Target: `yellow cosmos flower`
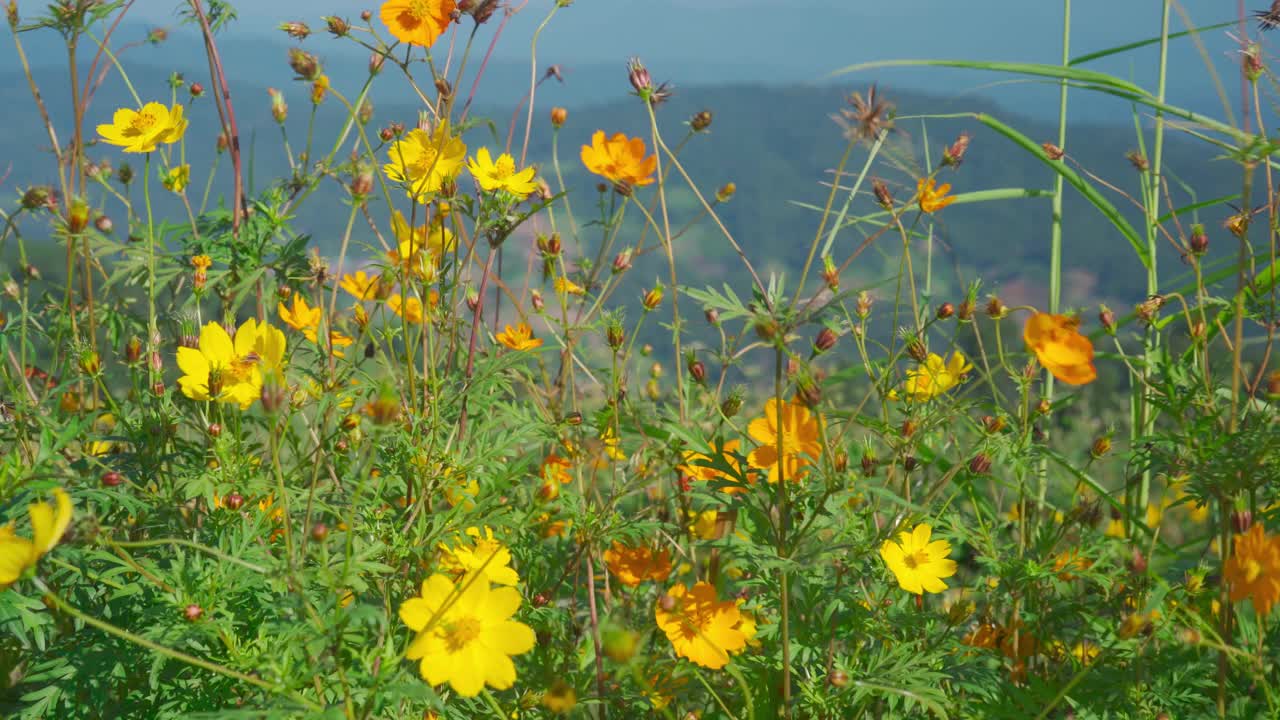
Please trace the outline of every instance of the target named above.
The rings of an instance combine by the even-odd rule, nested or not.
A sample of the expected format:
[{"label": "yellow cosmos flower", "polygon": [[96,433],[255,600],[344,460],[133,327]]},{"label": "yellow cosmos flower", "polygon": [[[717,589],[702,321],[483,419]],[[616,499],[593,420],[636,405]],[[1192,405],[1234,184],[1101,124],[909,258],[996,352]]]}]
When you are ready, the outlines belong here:
[{"label": "yellow cosmos flower", "polygon": [[573,477],[570,471],[572,467],[571,463],[568,459],[561,457],[555,453],[551,453],[543,460],[540,470],[540,474],[543,480],[549,482],[557,481],[561,484],[567,484],[571,482]]},{"label": "yellow cosmos flower", "polygon": [[372,276],[364,271],[358,271],[352,274],[344,274],[340,284],[341,288],[360,300],[373,300],[378,294],[380,281],[378,276]]},{"label": "yellow cosmos flower", "polygon": [[303,333],[308,340],[316,341],[319,324],[322,316],[322,311],[319,306],[310,307],[301,293],[292,293],[292,308],[287,307],[283,302],[278,302],[278,312],[281,320],[287,325]]},{"label": "yellow cosmos flower", "polygon": [[620,582],[629,587],[635,587],[645,580],[665,581],[671,573],[672,568],[670,551],[666,549],[656,552],[647,546],[629,547],[615,540],[609,549],[604,552],[603,557],[608,569]]},{"label": "yellow cosmos flower", "polygon": [[321,74],[314,82],[312,86],[311,97],[312,104],[318,105],[321,103],[331,87],[331,82],[327,75]]},{"label": "yellow cosmos flower", "polygon": [[947,392],[965,380],[965,375],[974,368],[961,353],[955,352],[949,361],[944,361],[940,355],[930,353],[923,364],[909,371],[902,390],[910,400],[921,401],[931,399]]},{"label": "yellow cosmos flower", "polygon": [[519,582],[518,574],[510,565],[512,557],[506,546],[494,537],[492,529],[487,526],[483,528],[470,527],[465,530],[465,537],[459,536],[452,545],[438,544],[441,565],[457,576],[469,573],[482,573],[485,580],[499,585],[514,586]]},{"label": "yellow cosmos flower", "polygon": [[98,125],[97,131],[103,142],[122,147],[125,153],[148,153],[154,151],[158,144],[170,144],[180,141],[189,123],[183,115],[183,105],[175,105],[170,108],[152,101],[137,111],[127,108],[121,108],[115,112],[111,123]]},{"label": "yellow cosmos flower", "polygon": [[395,314],[412,324],[421,324],[423,320],[423,306],[420,300],[416,296],[411,296],[404,298],[398,293],[391,296],[387,299],[387,304]]},{"label": "yellow cosmos flower", "polygon": [[[115,452],[119,449],[116,442],[109,440],[95,440],[87,443],[86,448],[87,453],[94,456],[104,456]],[[108,435],[115,429],[117,422],[113,413],[103,413],[96,418],[92,425],[93,432],[98,435]]]},{"label": "yellow cosmos flower", "polygon": [[702,511],[689,511],[688,516],[690,533],[695,537],[702,540],[713,540],[718,538],[717,526],[719,513],[716,509]]},{"label": "yellow cosmos flower", "polygon": [[390,180],[404,185],[409,196],[419,202],[424,202],[429,194],[438,192],[446,181],[452,181],[459,173],[463,165],[467,149],[460,137],[451,135],[447,123],[441,123],[431,135],[421,129],[415,129],[393,144],[388,153],[389,162],[384,165],[384,172]]},{"label": "yellow cosmos flower", "polygon": [[626,461],[628,456],[620,447],[620,440],[612,427],[606,427],[599,438],[604,448],[605,455],[612,460],[617,461]]},{"label": "yellow cosmos flower", "polygon": [[822,417],[811,413],[807,408],[795,402],[787,402],[782,405],[782,426],[780,432],[777,424],[779,406],[775,397],[766,402],[763,415],[751,421],[748,426],[748,435],[760,445],[748,454],[748,462],[754,467],[768,470],[768,482],[777,483],[780,469],[785,472],[786,479],[796,483],[804,478],[809,464],[821,456],[822,451],[821,438]]},{"label": "yellow cosmos flower", "polygon": [[35,566],[40,557],[52,550],[61,540],[72,518],[73,508],[70,497],[61,487],[52,489],[57,509],[44,501],[33,502],[28,508],[32,531],[31,540],[17,535],[13,522],[0,527],[0,590],[5,589],[21,578],[28,569]]},{"label": "yellow cosmos flower", "polygon": [[263,373],[281,369],[286,345],[284,334],[278,329],[250,318],[238,328],[234,342],[224,328],[216,322],[211,322],[202,327],[197,348],[178,348],[177,363],[183,374],[178,381],[180,389],[186,397],[195,400],[212,400],[237,403],[245,410],[260,396]]},{"label": "yellow cosmos flower", "polygon": [[1038,312],[1029,318],[1024,328],[1024,340],[1027,346],[1037,357],[1040,363],[1057,379],[1067,384],[1078,385],[1086,384],[1096,379],[1097,373],[1093,363],[1094,349],[1089,339],[1078,332],[1078,322],[1071,317]]},{"label": "yellow cosmos flower", "polygon": [[461,697],[475,697],[487,686],[500,690],[510,688],[516,679],[516,669],[510,657],[528,652],[536,643],[535,633],[526,625],[511,619],[521,604],[521,594],[513,587],[491,587],[486,578],[467,575],[455,583],[447,575],[435,574],[423,583],[420,596],[408,599],[399,608],[399,617],[417,635],[406,651],[406,659],[420,661],[420,675],[432,686],[447,684]]},{"label": "yellow cosmos flower", "polygon": [[567,714],[573,710],[577,704],[576,690],[562,681],[558,680],[543,694],[542,703],[549,711],[559,714]]},{"label": "yellow cosmos flower", "polygon": [[604,130],[598,130],[593,134],[591,144],[581,146],[581,159],[585,167],[591,172],[615,183],[623,183],[635,186],[644,186],[654,183],[653,175],[657,167],[657,155],[645,156],[646,148],[644,140],[640,138],[628,138],[624,133],[618,133],[607,139]]},{"label": "yellow cosmos flower", "polygon": [[736,602],[729,600],[722,601],[717,598],[714,586],[701,581],[690,589],[682,583],[675,584],[658,603],[655,610],[656,623],[672,643],[677,655],[688,659],[698,665],[711,669],[720,669],[729,662],[730,656],[744,650],[748,638],[741,628],[741,614]]},{"label": "yellow cosmos flower", "polygon": [[501,344],[513,350],[519,351],[536,349],[543,344],[542,339],[534,338],[531,327],[526,323],[520,322],[514,328],[507,324],[502,332],[497,333],[496,338]]},{"label": "yellow cosmos flower", "polygon": [[391,220],[393,232],[397,240],[397,247],[389,252],[388,256],[392,264],[400,267],[403,271],[428,282],[433,281],[444,257],[453,250],[456,243],[454,235],[451,230],[444,226],[444,216],[438,216],[428,224],[412,228],[399,211],[393,211]]},{"label": "yellow cosmos flower", "polygon": [[393,36],[402,42],[430,48],[435,42],[448,28],[452,21],[452,15],[456,8],[456,0],[388,0],[381,5],[380,16]]},{"label": "yellow cosmos flower", "polygon": [[510,154],[501,154],[495,162],[487,148],[479,148],[474,157],[467,161],[468,169],[479,185],[485,192],[505,191],[520,199],[524,199],[538,188],[534,181],[535,171],[532,167],[517,171],[514,159]]},{"label": "yellow cosmos flower", "polygon": [[942,579],[954,575],[956,571],[956,562],[947,558],[951,550],[949,542],[942,540],[930,541],[932,529],[928,524],[919,524],[911,531],[900,531],[897,541],[886,540],[880,548],[881,557],[896,577],[902,589],[912,594],[941,593],[948,587]]},{"label": "yellow cosmos flower", "polygon": [[559,276],[554,283],[554,288],[557,293],[563,295],[567,294],[576,295],[585,295],[585,290],[582,286],[578,285],[564,276]]},{"label": "yellow cosmos flower", "polygon": [[190,180],[190,164],[183,164],[171,168],[166,173],[162,181],[163,186],[168,190],[176,194],[182,194],[188,185]]},{"label": "yellow cosmos flower", "polygon": [[931,213],[944,208],[954,202],[955,196],[947,196],[951,188],[951,184],[936,185],[936,181],[931,178],[926,179],[922,178],[917,182],[917,190],[918,202],[921,210],[926,213]]},{"label": "yellow cosmos flower", "polygon": [[1247,532],[1236,536],[1234,542],[1234,552],[1224,565],[1224,577],[1229,586],[1231,602],[1236,602],[1249,598],[1259,616],[1266,616],[1280,598],[1280,538],[1266,534],[1262,523],[1254,523]]},{"label": "yellow cosmos flower", "polygon": [[[706,482],[718,480],[733,483],[733,485],[721,487],[719,491],[730,494],[746,492],[746,487],[740,484],[738,477],[708,466],[714,459],[710,456],[692,451],[685,451],[683,455],[684,463],[676,468],[683,475],[693,480]],[[741,444],[740,440],[735,438],[724,443],[722,460],[741,474],[742,470],[737,456]],[[746,471],[745,476],[749,483],[754,483],[757,478],[756,472]]]}]

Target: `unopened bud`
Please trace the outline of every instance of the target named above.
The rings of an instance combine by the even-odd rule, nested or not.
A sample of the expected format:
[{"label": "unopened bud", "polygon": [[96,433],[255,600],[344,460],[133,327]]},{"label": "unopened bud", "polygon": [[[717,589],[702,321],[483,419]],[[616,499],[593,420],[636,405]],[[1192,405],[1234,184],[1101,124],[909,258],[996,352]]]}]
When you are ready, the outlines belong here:
[{"label": "unopened bud", "polygon": [[553,128],[558,129],[562,127],[567,120],[567,109],[563,107],[554,107],[550,113],[550,120]]},{"label": "unopened bud", "polygon": [[700,384],[705,384],[707,372],[705,364],[701,360],[696,360],[688,364],[688,368],[691,376],[694,380]]},{"label": "unopened bud", "polygon": [[860,291],[856,299],[855,309],[855,313],[858,318],[864,320],[869,317],[873,303],[873,298],[866,290]]},{"label": "unopened bud", "polygon": [[613,260],[612,265],[612,273],[617,274],[622,273],[629,269],[632,265],[633,249],[627,248],[617,254]]},{"label": "unopened bud", "polygon": [[704,311],[704,317],[709,324],[713,326],[718,326],[720,321],[718,310],[714,308],[706,308]]},{"label": "unopened bud", "polygon": [[1116,318],[1114,314],[1106,305],[1101,305],[1099,315],[1099,320],[1105,332],[1109,334],[1114,334],[1116,330]]},{"label": "unopened bud", "polygon": [[107,471],[102,474],[100,478],[101,484],[107,487],[115,487],[120,485],[125,481],[121,473],[114,471]]},{"label": "unopened bud", "polygon": [[1109,454],[1112,448],[1112,441],[1110,436],[1101,436],[1094,440],[1091,446],[1090,453],[1093,458],[1099,459]]},{"label": "unopened bud", "polygon": [[104,234],[110,234],[114,227],[113,222],[107,215],[98,215],[94,221],[95,228],[100,232]]},{"label": "unopened bud", "polygon": [[815,338],[814,345],[815,352],[820,353],[826,352],[834,347],[838,340],[838,335],[830,328],[824,327]]},{"label": "unopened bud", "polygon": [[287,118],[288,112],[288,107],[281,92],[274,88],[267,88],[271,102],[271,112],[274,119],[278,124],[283,124]]},{"label": "unopened bud", "polygon": [[263,380],[260,396],[264,409],[269,413],[274,413],[285,407],[288,402],[288,387],[274,374],[269,374]]},{"label": "unopened bud", "polygon": [[293,38],[301,40],[306,39],[311,33],[309,26],[302,22],[296,21],[291,21],[280,24],[277,28],[283,31],[288,35]]},{"label": "unopened bud", "polygon": [[1136,171],[1146,173],[1149,169],[1149,162],[1145,155],[1137,151],[1130,151],[1124,155]]},{"label": "unopened bud", "polygon": [[350,26],[349,22],[342,18],[335,16],[324,17],[329,32],[336,37],[342,37],[347,35],[350,30]]},{"label": "unopened bud", "polygon": [[1002,319],[1007,313],[1007,306],[996,296],[991,296],[988,301],[985,307],[986,314],[993,319]]},{"label": "unopened bud", "polygon": [[946,166],[958,167],[962,162],[967,151],[970,141],[970,135],[966,132],[962,132],[952,145],[944,149],[942,164]]},{"label": "unopened bud", "polygon": [[317,57],[298,48],[290,48],[288,56],[290,66],[300,79],[314,82],[320,77],[320,63]]},{"label": "unopened bud", "polygon": [[991,460],[985,453],[978,453],[969,461],[969,471],[976,475],[983,475],[990,471],[992,464]]},{"label": "unopened bud", "polygon": [[995,434],[999,433],[1007,427],[1003,417],[986,415],[981,418],[984,428],[988,433]]},{"label": "unopened bud", "polygon": [[1252,512],[1247,508],[1233,511],[1231,518],[1232,527],[1236,533],[1241,534],[1245,533],[1252,527],[1253,521]]},{"label": "unopened bud", "polygon": [[722,401],[720,409],[726,418],[732,418],[737,415],[743,405],[744,395],[744,391],[740,388],[735,388],[726,399]]},{"label": "unopened bud", "polygon": [[184,610],[184,617],[189,622],[196,622],[201,618],[204,612],[202,608],[197,604],[188,604]]},{"label": "unopened bud", "polygon": [[323,542],[327,537],[330,531],[325,523],[316,523],[311,530],[311,539],[317,542]]},{"label": "unopened bud", "polygon": [[874,197],[879,205],[886,210],[892,210],[894,202],[892,194],[885,182],[878,178],[873,178],[872,184]]},{"label": "unopened bud", "polygon": [[936,312],[936,317],[940,320],[944,320],[952,317],[955,313],[955,306],[949,302],[943,302],[938,308]]},{"label": "unopened bud", "polygon": [[662,303],[664,291],[662,285],[657,285],[648,291],[643,295],[642,302],[645,309],[650,311],[655,309]]},{"label": "unopened bud", "polygon": [[716,195],[716,200],[721,203],[729,201],[736,193],[736,184],[732,182],[727,182],[718,189]]},{"label": "unopened bud", "polygon": [[694,115],[690,122],[690,127],[696,132],[702,132],[709,128],[712,123],[713,116],[710,110],[702,110]]},{"label": "unopened bud", "polygon": [[636,92],[644,96],[653,89],[653,85],[651,77],[648,71],[638,58],[631,58],[628,63],[628,78],[630,83]]},{"label": "unopened bud", "polygon": [[1188,243],[1190,251],[1196,255],[1202,255],[1207,251],[1209,244],[1209,240],[1207,234],[1205,233],[1203,225],[1197,224],[1192,226],[1191,233]]}]

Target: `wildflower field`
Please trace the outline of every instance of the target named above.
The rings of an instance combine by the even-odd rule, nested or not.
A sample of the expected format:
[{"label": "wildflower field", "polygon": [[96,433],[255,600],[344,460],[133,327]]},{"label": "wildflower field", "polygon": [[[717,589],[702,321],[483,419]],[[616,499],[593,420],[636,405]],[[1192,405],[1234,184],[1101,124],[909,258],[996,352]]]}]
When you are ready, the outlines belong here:
[{"label": "wildflower field", "polygon": [[[220,0],[174,1],[174,19],[202,40],[206,74],[155,78],[156,65],[132,66],[118,31],[134,3],[118,0],[7,1],[7,24],[41,130],[21,142],[39,147],[44,166],[12,168],[0,181],[0,707],[4,718],[977,718],[1280,718],[1280,637],[1270,616],[1280,591],[1280,362],[1276,357],[1279,201],[1272,29],[1280,25],[1280,4],[1235,10],[1214,27],[1178,29],[1175,1],[1161,0],[1162,26],[1132,29],[1134,43],[1048,64],[893,59],[847,67],[826,78],[848,98],[828,110],[836,137],[806,199],[689,172],[686,152],[736,153],[718,138],[716,108],[675,115],[679,70],[616,58],[633,120],[626,128],[585,126],[541,96],[565,77],[540,54],[539,32],[579,9],[571,0],[396,0],[284,24],[289,56],[261,72],[283,90],[241,95],[218,48],[239,29],[234,7]],[[902,113],[876,74],[909,64],[1049,82],[1063,107],[1055,136],[1033,137],[995,113]],[[1167,47],[1229,32],[1238,44],[1219,116],[1168,101]],[[1067,103],[1094,94],[1112,98],[1134,127],[1125,173],[1107,176],[1075,159]],[[1078,214],[1132,262],[1125,286],[1083,301],[1065,299],[1063,252]],[[1025,304],[946,257],[943,244],[1045,245]],[[1035,237],[947,235],[947,217],[977,203],[1024,208],[1036,202],[1045,220]],[[529,82],[494,115],[472,102],[495,45],[525,47]],[[723,219],[742,193],[756,202],[801,205],[809,221],[773,238]],[[1159,48],[1154,87],[1090,68],[1093,59]],[[1201,168],[1165,166],[1173,139],[1206,147],[1231,183],[1196,186]],[[972,166],[978,156],[1032,160],[1035,186],[994,187]],[[25,48],[37,38],[66,45],[61,81],[36,80]],[[327,55],[343,45],[370,57],[361,84],[333,81]],[[373,88],[391,87],[417,111],[392,117],[371,103]],[[245,117],[270,110],[273,134],[247,141]],[[253,161],[265,153],[287,158],[287,171],[265,179]],[[533,36],[503,33],[514,15],[538,15]],[[111,82],[132,100],[117,106],[92,101]]]}]

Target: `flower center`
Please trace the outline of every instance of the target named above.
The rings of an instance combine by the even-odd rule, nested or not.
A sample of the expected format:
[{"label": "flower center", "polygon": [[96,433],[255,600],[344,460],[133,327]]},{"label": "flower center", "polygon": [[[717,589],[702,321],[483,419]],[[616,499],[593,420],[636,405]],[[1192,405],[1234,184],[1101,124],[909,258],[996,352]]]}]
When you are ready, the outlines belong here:
[{"label": "flower center", "polygon": [[1245,580],[1250,583],[1254,582],[1262,572],[1262,567],[1260,563],[1251,559],[1245,565]]},{"label": "flower center", "polygon": [[905,556],[904,561],[908,568],[915,569],[929,562],[929,555],[923,550],[919,550],[914,553],[908,554]]},{"label": "flower center", "polygon": [[449,652],[458,652],[476,639],[481,633],[482,625],[474,616],[463,616],[444,628],[444,639]]},{"label": "flower center", "polygon": [[[434,169],[437,164],[438,151],[433,147],[426,147],[422,152],[412,166],[415,177],[424,177]],[[415,229],[415,235],[419,230]]]},{"label": "flower center", "polygon": [[145,133],[151,130],[157,123],[157,119],[153,113],[145,111],[138,113],[133,119],[130,124],[130,128],[139,133]]},{"label": "flower center", "polygon": [[411,0],[408,4],[408,13],[416,20],[420,22],[428,20],[432,17],[431,8],[432,0]]}]

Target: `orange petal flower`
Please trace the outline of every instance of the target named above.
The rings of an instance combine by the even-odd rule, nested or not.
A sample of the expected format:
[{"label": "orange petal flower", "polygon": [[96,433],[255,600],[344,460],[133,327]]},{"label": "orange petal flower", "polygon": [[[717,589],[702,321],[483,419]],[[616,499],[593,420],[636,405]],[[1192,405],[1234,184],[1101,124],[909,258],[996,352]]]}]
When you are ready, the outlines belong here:
[{"label": "orange petal flower", "polygon": [[402,42],[429,47],[447,30],[452,21],[452,14],[456,8],[456,0],[387,0],[381,7],[381,19],[386,24],[392,35]]},{"label": "orange petal flower", "polygon": [[672,571],[670,551],[665,549],[655,553],[652,549],[643,546],[637,547],[628,547],[614,540],[610,549],[602,555],[610,571],[621,583],[633,588],[646,580],[665,581]]},{"label": "orange petal flower", "polygon": [[536,349],[543,344],[542,339],[534,338],[531,327],[526,323],[520,322],[514,328],[510,325],[506,325],[504,330],[496,334],[496,339],[505,346],[513,350],[519,351]]},{"label": "orange petal flower", "polygon": [[613,182],[639,186],[649,185],[654,182],[653,175],[657,167],[657,155],[645,156],[646,146],[642,138],[628,138],[624,133],[618,133],[607,139],[604,130],[594,132],[591,145],[584,145],[581,149],[581,158],[584,165],[588,170]]},{"label": "orange petal flower", "polygon": [[1024,331],[1024,340],[1028,348],[1034,352],[1041,364],[1057,379],[1067,384],[1078,385],[1086,384],[1096,379],[1097,375],[1093,362],[1094,350],[1090,341],[1077,331],[1078,322],[1068,316],[1037,313],[1028,319]]},{"label": "orange petal flower", "polygon": [[681,582],[670,588],[655,610],[655,619],[658,627],[664,631],[678,655],[708,669],[719,669],[728,663],[730,656],[744,649],[747,643],[747,636],[743,629],[742,616],[737,603],[731,600],[722,601],[717,598],[715,587],[705,582],[699,582],[689,589]]},{"label": "orange petal flower", "polygon": [[921,210],[926,213],[931,213],[944,208],[953,203],[956,198],[947,196],[951,188],[950,183],[935,187],[936,181],[931,178],[926,179],[922,178],[918,182],[917,186],[918,202]]}]

